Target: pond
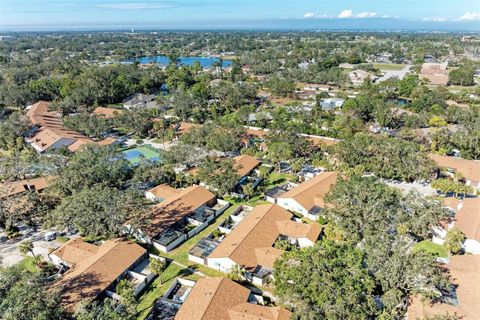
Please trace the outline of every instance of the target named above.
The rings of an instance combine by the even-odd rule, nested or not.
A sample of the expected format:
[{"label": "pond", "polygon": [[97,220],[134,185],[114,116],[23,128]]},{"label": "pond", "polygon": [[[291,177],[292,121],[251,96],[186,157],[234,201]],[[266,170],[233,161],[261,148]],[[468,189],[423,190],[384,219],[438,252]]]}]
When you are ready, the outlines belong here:
[{"label": "pond", "polygon": [[[193,65],[197,60],[203,68],[209,68],[216,62],[220,60],[219,58],[215,57],[190,56],[189,56],[185,56],[183,57],[179,57],[179,64],[189,66]],[[137,58],[133,58],[125,60],[124,62],[129,63],[138,62],[141,64],[156,64],[162,66],[167,66],[169,62],[168,56],[160,55],[158,56],[146,56]],[[228,60],[223,60],[223,68],[228,67],[232,65],[232,61]]]}]

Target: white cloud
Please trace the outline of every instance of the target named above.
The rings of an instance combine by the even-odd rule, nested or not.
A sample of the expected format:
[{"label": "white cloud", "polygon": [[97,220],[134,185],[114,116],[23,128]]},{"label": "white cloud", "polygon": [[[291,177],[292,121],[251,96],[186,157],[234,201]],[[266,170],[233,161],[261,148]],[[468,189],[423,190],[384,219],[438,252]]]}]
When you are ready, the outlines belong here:
[{"label": "white cloud", "polygon": [[463,15],[453,20],[454,21],[476,21],[480,20],[480,12],[468,12]]},{"label": "white cloud", "polygon": [[98,4],[97,7],[105,8],[107,9],[128,10],[141,10],[156,9],[160,9],[172,7],[170,4],[164,3],[147,3],[145,2],[141,3],[134,2],[130,3],[114,3]]},{"label": "white cloud", "polygon": [[338,18],[349,18],[353,17],[353,11],[350,9],[346,10],[345,10],[341,12],[338,16]]},{"label": "white cloud", "polygon": [[321,15],[316,13],[310,12],[308,12],[304,14],[303,18],[307,19],[318,18],[324,19],[329,18],[330,18],[329,16],[325,14]]},{"label": "white cloud", "polygon": [[356,18],[369,18],[376,17],[377,15],[377,13],[375,12],[362,12],[355,15]]},{"label": "white cloud", "polygon": [[358,19],[367,18],[371,18],[376,17],[379,15],[375,12],[367,12],[367,11],[354,14],[352,10],[350,9],[346,9],[348,10],[343,10],[338,16],[338,18],[342,19],[347,18],[360,18]]},{"label": "white cloud", "polygon": [[447,19],[442,17],[427,17],[423,18],[423,21],[434,22],[442,22],[447,21]]},{"label": "white cloud", "polygon": [[306,18],[313,18],[317,15],[316,14],[311,12],[306,12],[308,13],[305,13],[303,17]]}]

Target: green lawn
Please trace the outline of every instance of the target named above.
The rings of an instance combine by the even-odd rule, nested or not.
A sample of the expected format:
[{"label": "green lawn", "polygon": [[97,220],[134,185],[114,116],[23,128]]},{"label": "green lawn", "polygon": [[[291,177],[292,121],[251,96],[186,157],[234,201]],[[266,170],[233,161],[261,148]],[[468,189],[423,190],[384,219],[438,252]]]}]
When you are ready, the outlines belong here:
[{"label": "green lawn", "polygon": [[18,263],[23,266],[24,269],[31,272],[36,272],[40,270],[34,262],[33,258],[29,256],[27,256],[20,262]]},{"label": "green lawn", "polygon": [[177,277],[187,278],[191,280],[198,280],[198,276],[191,274],[191,272],[176,265],[171,263],[163,273],[161,277],[157,277],[147,288],[145,292],[141,296],[138,301],[137,308],[137,320],[144,320],[154,305],[156,300],[163,295]]},{"label": "green lawn", "polygon": [[446,247],[442,245],[436,244],[429,240],[425,240],[418,243],[414,246],[414,250],[417,251],[423,251],[429,253],[431,253],[439,257],[444,258],[448,258],[449,255]]},{"label": "green lawn", "polygon": [[381,70],[385,70],[398,71],[402,69],[405,65],[401,64],[397,64],[379,63],[374,63],[373,66]]},{"label": "green lawn", "polygon": [[266,190],[271,189],[276,186],[281,185],[293,179],[295,175],[273,171],[269,176],[263,183],[264,186]]}]

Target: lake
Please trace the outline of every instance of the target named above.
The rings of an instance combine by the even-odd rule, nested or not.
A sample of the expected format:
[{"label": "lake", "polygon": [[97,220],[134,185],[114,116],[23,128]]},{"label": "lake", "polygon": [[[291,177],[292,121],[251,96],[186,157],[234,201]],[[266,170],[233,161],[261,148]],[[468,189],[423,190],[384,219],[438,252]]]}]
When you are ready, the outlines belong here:
[{"label": "lake", "polygon": [[[200,64],[203,68],[210,68],[214,62],[219,61],[219,58],[213,57],[190,56],[186,57],[180,57],[178,62],[182,65],[186,65],[189,66],[193,65],[197,60]],[[124,61],[124,62],[131,63],[138,61],[141,64],[149,64],[154,63],[163,66],[167,66],[169,62],[168,57],[163,55],[157,56],[147,56],[136,58],[132,58]],[[233,62],[229,60],[223,60],[223,67],[229,67]]]}]

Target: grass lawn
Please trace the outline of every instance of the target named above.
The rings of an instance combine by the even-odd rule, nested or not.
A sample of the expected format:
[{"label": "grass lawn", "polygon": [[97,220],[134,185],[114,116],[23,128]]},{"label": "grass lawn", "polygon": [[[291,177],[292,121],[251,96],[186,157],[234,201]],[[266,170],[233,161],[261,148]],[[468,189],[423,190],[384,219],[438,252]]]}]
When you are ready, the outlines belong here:
[{"label": "grass lawn", "polygon": [[286,173],[282,173],[274,171],[269,175],[269,177],[263,182],[263,186],[264,186],[266,190],[271,189],[274,187],[282,184],[293,179],[294,175]]},{"label": "grass lawn", "polygon": [[401,64],[397,64],[379,63],[374,63],[373,66],[381,70],[385,70],[398,71],[402,69],[405,65]]},{"label": "grass lawn", "polygon": [[56,239],[59,243],[64,243],[68,241],[69,239],[68,237],[62,236],[57,236]]},{"label": "grass lawn", "polygon": [[444,258],[448,258],[448,251],[446,247],[442,245],[436,244],[429,240],[425,240],[418,243],[414,246],[414,250],[417,251],[423,251],[429,253],[431,253],[439,257]]},{"label": "grass lawn", "polygon": [[34,262],[33,258],[29,256],[27,256],[18,264],[22,265],[25,270],[32,272],[36,272],[39,270],[37,266]]}]

